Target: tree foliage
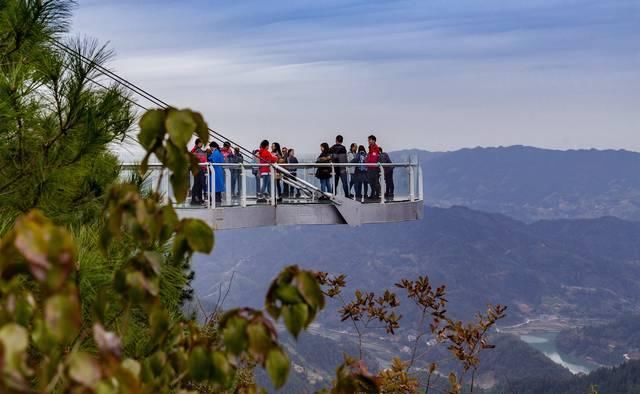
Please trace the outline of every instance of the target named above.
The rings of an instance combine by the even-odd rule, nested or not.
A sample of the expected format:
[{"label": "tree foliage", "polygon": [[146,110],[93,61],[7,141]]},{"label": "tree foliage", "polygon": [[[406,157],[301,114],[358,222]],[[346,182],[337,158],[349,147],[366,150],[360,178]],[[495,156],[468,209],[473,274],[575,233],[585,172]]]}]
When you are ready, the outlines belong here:
[{"label": "tree foliage", "polygon": [[101,80],[96,67],[104,66],[112,54],[107,48],[89,40],[66,40],[77,55],[58,49],[54,40],[62,40],[60,34],[66,31],[73,2],[57,0],[7,0],[0,3],[0,181],[0,209],[4,215],[12,217],[36,207],[57,221],[88,222],[98,216],[102,203],[100,199],[109,185],[117,178],[119,165],[115,156],[109,150],[109,145],[124,138],[134,121],[134,113],[123,89],[113,84],[104,89],[91,82]]}]

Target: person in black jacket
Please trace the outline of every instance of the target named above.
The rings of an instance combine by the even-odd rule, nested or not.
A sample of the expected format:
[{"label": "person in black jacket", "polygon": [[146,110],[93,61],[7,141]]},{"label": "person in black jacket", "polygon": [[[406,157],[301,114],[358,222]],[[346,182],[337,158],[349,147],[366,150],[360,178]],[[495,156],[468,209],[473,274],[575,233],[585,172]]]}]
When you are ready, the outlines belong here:
[{"label": "person in black jacket", "polygon": [[[329,152],[331,156],[331,161],[334,163],[347,163],[347,151],[343,143],[343,135],[336,135],[336,143],[330,148]],[[335,166],[335,178],[334,183],[336,191],[337,191],[339,181],[341,181],[343,186],[344,194],[347,198],[353,198],[350,194],[348,182],[347,177],[347,172],[346,167],[342,166]]]},{"label": "person in black jacket", "polygon": [[[315,176],[320,180],[321,192],[332,193],[331,182],[331,167],[326,165],[317,167]],[[321,153],[317,159],[316,163],[326,164],[331,163],[331,158],[330,149],[328,143],[325,142],[320,145]],[[323,195],[320,199],[327,199],[329,198]]]},{"label": "person in black jacket", "polygon": [[[384,197],[393,199],[394,195],[394,185],[393,172],[394,168],[390,166],[383,167],[384,171],[385,188],[385,192]],[[379,159],[380,163],[387,164],[391,164],[392,162],[387,152],[383,152],[382,147],[379,147],[380,154]]]}]

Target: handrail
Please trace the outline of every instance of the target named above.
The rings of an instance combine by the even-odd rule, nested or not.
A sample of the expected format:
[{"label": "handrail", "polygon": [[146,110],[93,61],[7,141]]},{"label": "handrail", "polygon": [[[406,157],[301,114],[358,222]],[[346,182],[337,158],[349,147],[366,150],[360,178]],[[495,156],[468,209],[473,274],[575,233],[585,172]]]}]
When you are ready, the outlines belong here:
[{"label": "handrail", "polygon": [[[343,206],[348,200],[337,198],[340,194],[356,202],[381,204],[405,201],[422,201],[424,196],[423,189],[422,170],[417,163],[292,163],[273,164],[249,162],[233,163],[216,163],[208,162],[198,164],[204,169],[206,181],[205,206],[212,210],[219,205],[247,207],[248,201],[260,203],[259,199],[268,196],[268,203],[274,206],[280,203],[280,197],[284,198],[284,203],[291,204],[318,203],[318,197],[324,196],[332,205]],[[377,200],[368,198],[366,193],[367,185],[370,185],[371,169],[376,169],[381,195],[386,191],[387,179],[399,193],[397,197],[393,194],[394,188],[390,187],[389,195]],[[309,179],[311,171],[320,168],[331,168],[329,192],[324,192]],[[225,186],[222,202],[217,203],[214,196],[216,192],[214,179],[219,176],[214,169],[222,167]],[[257,187],[265,180],[256,169],[270,167],[270,192],[263,196]],[[167,171],[161,163],[150,163],[148,167],[152,178],[157,176],[158,171]],[[172,192],[168,181],[164,181],[158,191],[171,201]],[[346,189],[337,188],[335,177],[344,182],[344,178],[338,178],[340,167],[346,172]],[[252,173],[256,178],[256,195],[253,194],[253,184],[248,185],[251,190],[247,190],[247,179]],[[121,163],[121,168],[128,171],[138,169],[139,163]],[[276,193],[275,186],[278,181],[285,185],[285,193]],[[387,169],[405,168],[394,177]],[[154,187],[153,182],[149,182],[150,187]],[[276,180],[276,174],[282,175]],[[359,168],[363,171],[352,171]]]},{"label": "handrail", "polygon": [[[218,163],[209,162],[205,163],[199,163],[200,166],[204,166],[211,165],[225,167],[235,167],[239,168],[242,166],[246,168],[263,167],[270,167],[270,166],[286,168],[306,167],[310,168],[321,167],[365,167],[369,168],[380,167],[398,167],[402,168],[409,167],[417,167],[417,164],[413,163],[284,163],[280,164],[258,163]],[[135,163],[123,163],[120,167],[139,167],[139,164]],[[164,166],[160,163],[149,163],[147,167],[151,168],[153,167],[158,168]]]}]

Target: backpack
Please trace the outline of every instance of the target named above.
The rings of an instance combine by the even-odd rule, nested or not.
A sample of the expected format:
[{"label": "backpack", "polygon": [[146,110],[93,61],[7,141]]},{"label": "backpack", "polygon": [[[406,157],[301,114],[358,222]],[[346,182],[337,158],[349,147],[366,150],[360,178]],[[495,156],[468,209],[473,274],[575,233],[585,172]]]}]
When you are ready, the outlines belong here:
[{"label": "backpack", "polygon": [[367,158],[366,154],[359,153],[357,157],[358,163],[360,163],[360,165],[356,168],[360,171],[367,171],[367,166],[363,164],[366,163],[366,158]]}]

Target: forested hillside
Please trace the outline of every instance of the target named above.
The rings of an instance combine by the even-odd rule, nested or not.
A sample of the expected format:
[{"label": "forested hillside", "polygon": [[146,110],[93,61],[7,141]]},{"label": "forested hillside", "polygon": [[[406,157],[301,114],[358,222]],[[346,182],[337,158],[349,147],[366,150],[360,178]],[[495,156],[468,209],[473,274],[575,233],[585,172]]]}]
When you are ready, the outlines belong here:
[{"label": "forested hillside", "polygon": [[640,393],[640,361],[632,361],[610,369],[605,368],[595,371],[588,375],[581,375],[559,380],[546,378],[539,379],[537,378],[511,382],[497,390],[489,391],[493,393],[507,394],[511,393],[526,394],[586,394],[594,392],[605,394],[636,394]]},{"label": "forested hillside", "polygon": [[[195,286],[202,299],[215,298],[220,284],[226,285],[235,271],[235,276],[228,302],[229,306],[241,303],[258,304],[262,279],[271,276],[284,264],[297,263],[332,272],[346,273],[351,287],[375,290],[392,287],[400,278],[428,274],[434,283],[447,284],[454,309],[462,316],[468,317],[488,303],[501,302],[510,306],[508,319],[515,323],[544,314],[577,318],[616,319],[621,313],[638,311],[640,301],[640,224],[611,218],[547,221],[528,225],[499,214],[491,214],[460,207],[446,209],[427,207],[423,221],[382,225],[368,225],[357,228],[341,227],[303,227],[265,228],[218,233],[216,250],[212,256],[197,259],[195,263]],[[320,316],[326,322],[331,321],[331,313]]]},{"label": "forested hillside", "polygon": [[620,364],[628,358],[640,359],[640,315],[629,315],[616,320],[606,325],[590,326],[563,331],[558,335],[557,346],[564,353],[591,360],[604,365],[612,366]]}]

